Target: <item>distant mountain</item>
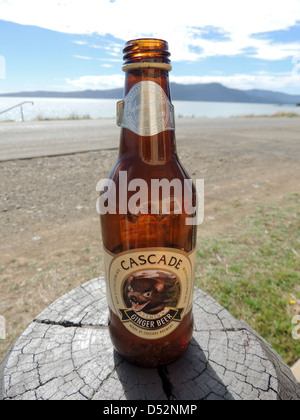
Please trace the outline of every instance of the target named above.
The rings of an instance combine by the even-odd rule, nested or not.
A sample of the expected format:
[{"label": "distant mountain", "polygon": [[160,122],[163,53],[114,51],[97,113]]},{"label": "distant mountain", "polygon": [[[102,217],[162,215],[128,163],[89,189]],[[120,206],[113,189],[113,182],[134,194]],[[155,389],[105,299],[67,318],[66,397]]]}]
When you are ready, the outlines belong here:
[{"label": "distant mountain", "polygon": [[[300,103],[300,95],[291,95],[279,92],[264,90],[241,90],[228,88],[218,83],[183,85],[184,84],[171,83],[172,99],[180,101],[228,102],[251,103],[280,104],[285,104],[296,105]],[[103,99],[123,99],[123,88],[107,90],[89,90],[70,92],[51,92],[45,91],[25,92],[21,92],[4,94],[0,94],[0,96],[11,97],[29,97],[56,98],[80,98]]]},{"label": "distant mountain", "polygon": [[14,93],[0,94],[0,97],[7,97],[42,98],[79,98],[102,99],[119,99],[123,97],[123,91],[122,87],[117,89],[105,90],[89,90],[69,92],[44,91],[18,92]]},{"label": "distant mountain", "polygon": [[291,95],[279,92],[270,91],[266,90],[248,90],[247,93],[253,98],[261,101],[266,103],[287,104],[293,104],[291,105],[298,104],[300,101],[300,95]]},{"label": "distant mountain", "polygon": [[173,100],[199,101],[218,102],[264,103],[269,104],[288,104],[295,105],[300,103],[300,95],[291,95],[283,93],[264,90],[241,90],[228,88],[218,83],[186,85],[171,83],[172,96]]},{"label": "distant mountain", "polygon": [[173,83],[171,84],[172,96],[174,100],[197,101],[220,102],[253,102],[247,93],[243,91],[235,89],[231,89],[217,83],[185,85]]}]

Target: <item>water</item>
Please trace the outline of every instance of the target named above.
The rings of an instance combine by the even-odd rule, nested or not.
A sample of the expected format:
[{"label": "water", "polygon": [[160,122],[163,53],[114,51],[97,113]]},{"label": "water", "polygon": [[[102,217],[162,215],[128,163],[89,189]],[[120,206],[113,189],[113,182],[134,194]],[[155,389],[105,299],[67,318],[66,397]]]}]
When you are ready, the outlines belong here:
[{"label": "water", "polygon": [[[24,120],[28,121],[38,119],[48,119],[87,118],[95,119],[98,118],[115,118],[116,114],[116,99],[78,99],[44,98],[12,98],[0,97],[0,112],[15,105],[24,101],[32,101],[35,105],[25,104],[23,107]],[[209,118],[220,117],[229,117],[247,115],[272,115],[278,112],[290,112],[300,114],[300,107],[288,105],[279,105],[240,103],[206,102],[174,101],[176,118],[183,117],[205,117]],[[10,120],[17,121],[21,121],[22,117],[20,107],[0,116],[0,121]]]}]

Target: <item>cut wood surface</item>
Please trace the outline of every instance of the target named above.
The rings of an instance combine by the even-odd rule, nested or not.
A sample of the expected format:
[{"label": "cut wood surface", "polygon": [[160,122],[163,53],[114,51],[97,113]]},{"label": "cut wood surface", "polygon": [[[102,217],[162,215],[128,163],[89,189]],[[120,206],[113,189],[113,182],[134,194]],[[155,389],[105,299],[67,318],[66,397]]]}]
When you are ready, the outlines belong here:
[{"label": "cut wood surface", "polygon": [[183,357],[168,366],[156,369],[144,369],[129,364],[113,349],[109,336],[107,321],[108,315],[104,279],[94,279],[64,296],[49,307],[30,325],[13,346],[0,365],[0,398],[10,400],[184,400],[207,400],[211,399],[226,400],[300,400],[300,388],[288,367],[270,345],[245,323],[241,323],[209,296],[200,290],[195,290],[195,301],[194,305],[195,325],[194,335],[189,348]]}]

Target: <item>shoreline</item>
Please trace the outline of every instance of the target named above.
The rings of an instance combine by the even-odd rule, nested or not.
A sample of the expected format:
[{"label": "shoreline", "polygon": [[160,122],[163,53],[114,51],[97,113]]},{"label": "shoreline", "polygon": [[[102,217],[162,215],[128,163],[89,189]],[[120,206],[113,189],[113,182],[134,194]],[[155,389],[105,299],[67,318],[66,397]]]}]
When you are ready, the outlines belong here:
[{"label": "shoreline", "polygon": [[[278,111],[272,114],[252,114],[236,115],[215,117],[201,116],[197,116],[193,115],[187,116],[180,114],[176,116],[176,119],[206,119],[225,118],[223,119],[232,118],[300,118],[300,114],[296,113],[283,111],[283,112]],[[87,121],[91,120],[96,121],[109,120],[107,121],[114,120],[115,122],[115,117],[103,117],[93,118],[89,115],[83,115],[82,117],[72,113],[69,117],[62,118],[48,117],[39,116],[33,119],[21,121],[15,120],[0,120],[0,124],[4,123],[35,122],[43,122],[72,121]],[[299,108],[296,104],[294,108]]]}]

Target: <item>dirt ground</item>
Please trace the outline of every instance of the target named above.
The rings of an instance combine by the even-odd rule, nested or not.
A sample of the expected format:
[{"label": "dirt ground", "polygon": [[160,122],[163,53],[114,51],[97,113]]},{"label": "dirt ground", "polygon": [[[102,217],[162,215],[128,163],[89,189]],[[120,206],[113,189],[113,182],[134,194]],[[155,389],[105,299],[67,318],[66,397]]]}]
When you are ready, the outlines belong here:
[{"label": "dirt ground", "polygon": [[[0,261],[0,314],[6,318],[7,339],[0,341],[0,360],[11,344],[40,312],[62,295],[90,279],[104,275],[99,219],[95,207],[97,198],[96,185],[99,179],[107,177],[117,157],[117,151],[99,151],[56,157],[48,157],[0,162],[0,222],[1,226]],[[199,237],[229,230],[258,204],[271,203],[290,193],[300,193],[300,141],[300,121],[287,136],[284,130],[267,130],[261,136],[257,132],[252,139],[251,134],[243,135],[243,130],[214,136],[208,131],[202,134],[193,127],[193,132],[180,136],[178,143],[179,155],[191,178],[205,178],[205,221],[198,231]],[[229,208],[227,212],[221,211],[225,207]]]}]

